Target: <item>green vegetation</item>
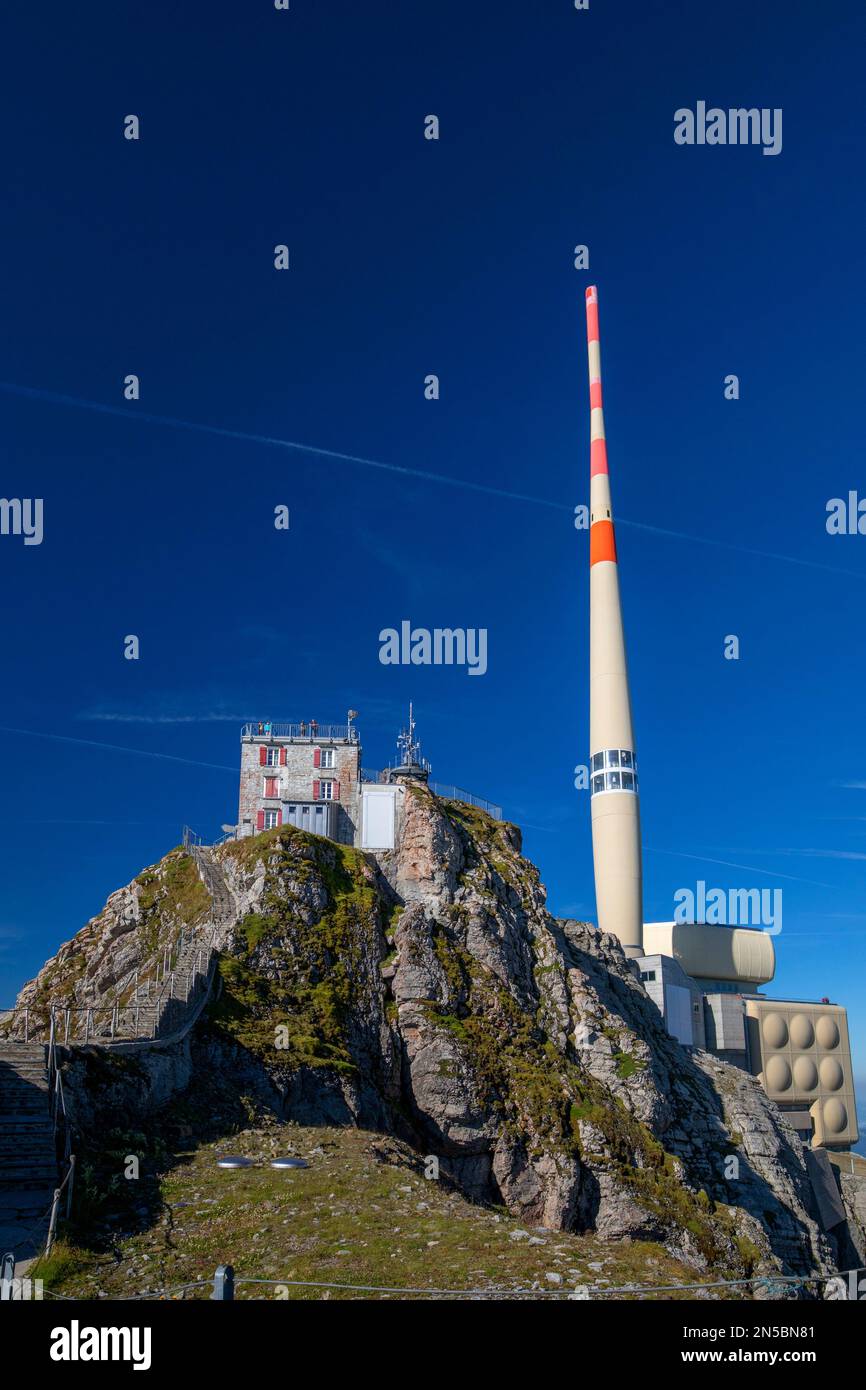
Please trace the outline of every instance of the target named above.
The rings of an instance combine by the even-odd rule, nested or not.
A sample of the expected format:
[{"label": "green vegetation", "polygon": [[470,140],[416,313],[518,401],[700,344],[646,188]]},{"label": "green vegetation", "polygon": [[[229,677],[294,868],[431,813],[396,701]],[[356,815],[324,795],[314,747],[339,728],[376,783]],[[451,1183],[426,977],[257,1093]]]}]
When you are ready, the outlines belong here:
[{"label": "green vegetation", "polygon": [[[361,1130],[276,1125],[240,1131],[231,1139],[173,1153],[163,1172],[149,1179],[148,1216],[137,1224],[125,1217],[106,1232],[99,1248],[84,1249],[69,1232],[33,1271],[52,1292],[81,1299],[120,1298],[211,1278],[218,1263],[232,1262],[238,1278],[327,1282],[391,1287],[502,1290],[552,1288],[547,1272],[559,1273],[564,1294],[577,1285],[607,1287],[695,1283],[702,1277],[669,1255],[660,1243],[634,1242],[607,1244],[594,1236],[542,1230],[538,1246],[512,1236],[523,1224],[506,1213],[466,1202],[446,1181],[425,1180],[423,1161],[401,1142]],[[282,1289],[238,1282],[237,1299],[358,1298],[350,1291],[283,1285]],[[259,1165],[245,1171],[218,1170],[216,1155],[228,1151],[248,1154]],[[277,1171],[267,1166],[267,1159],[287,1152],[307,1157],[307,1170]],[[212,1288],[206,1287],[168,1296],[207,1300]],[[143,1183],[128,1182],[141,1203]],[[412,1298],[412,1293],[370,1297]]]},{"label": "green vegetation", "polygon": [[374,874],[368,860],[358,851],[284,825],[262,835],[226,846],[224,853],[246,865],[262,860],[266,872],[261,912],[251,913],[238,924],[234,954],[220,959],[222,990],[207,1012],[211,1024],[268,1062],[269,1066],[291,1071],[300,1066],[327,1067],[345,1071],[354,1069],[350,1038],[354,1014],[372,969],[378,973],[384,954],[385,908],[374,887]]}]

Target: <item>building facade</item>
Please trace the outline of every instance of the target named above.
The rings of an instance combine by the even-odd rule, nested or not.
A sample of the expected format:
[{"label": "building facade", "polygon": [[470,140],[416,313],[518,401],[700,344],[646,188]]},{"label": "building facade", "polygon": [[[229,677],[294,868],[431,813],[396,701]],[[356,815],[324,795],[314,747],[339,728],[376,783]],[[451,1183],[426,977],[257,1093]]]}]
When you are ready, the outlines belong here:
[{"label": "building facade", "polygon": [[827,1000],[809,1001],[769,998],[758,991],[772,980],[775,972],[774,939],[760,929],[689,923],[665,922],[643,924],[646,954],[637,962],[642,983],[662,1014],[668,1031],[686,1046],[705,1047],[721,1058],[752,1073],[808,1146],[846,1151],[858,1140],[853,1064],[845,1008]]},{"label": "building facade", "polygon": [[286,724],[263,721],[244,725],[241,732],[241,759],[237,835],[242,837],[289,823],[352,846],[358,842],[360,819],[361,751],[358,731],[350,719],[345,724],[319,724],[315,721]]}]

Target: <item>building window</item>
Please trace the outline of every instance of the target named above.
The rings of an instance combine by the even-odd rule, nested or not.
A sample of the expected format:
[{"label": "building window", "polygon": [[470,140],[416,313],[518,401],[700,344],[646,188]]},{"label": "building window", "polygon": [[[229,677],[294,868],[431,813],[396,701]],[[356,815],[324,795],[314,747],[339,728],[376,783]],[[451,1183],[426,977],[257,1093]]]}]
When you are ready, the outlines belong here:
[{"label": "building window", "polygon": [[320,758],[319,766],[322,768],[334,769],[335,763],[335,750],[332,748],[323,748],[319,750]]},{"label": "building window", "polygon": [[642,982],[656,982],[656,974],[655,970],[649,970],[640,972],[640,978]]},{"label": "building window", "polygon": [[319,800],[329,800],[333,799],[334,787],[333,781],[327,780],[322,780],[319,784]]},{"label": "building window", "polygon": [[264,829],[271,829],[277,827],[279,823],[279,811],[272,809],[264,811]]},{"label": "building window", "polygon": [[270,767],[279,766],[279,759],[280,749],[277,747],[268,747],[266,751],[266,765]]},{"label": "building window", "polygon": [[266,798],[276,798],[279,794],[279,778],[274,776],[270,776],[264,778],[264,787],[263,796]]},{"label": "building window", "polygon": [[[636,794],[638,790],[638,780],[635,755],[630,749],[608,749],[591,755],[591,766],[592,774],[591,789],[593,795],[604,792],[625,790]],[[601,769],[608,769],[603,775]]]}]

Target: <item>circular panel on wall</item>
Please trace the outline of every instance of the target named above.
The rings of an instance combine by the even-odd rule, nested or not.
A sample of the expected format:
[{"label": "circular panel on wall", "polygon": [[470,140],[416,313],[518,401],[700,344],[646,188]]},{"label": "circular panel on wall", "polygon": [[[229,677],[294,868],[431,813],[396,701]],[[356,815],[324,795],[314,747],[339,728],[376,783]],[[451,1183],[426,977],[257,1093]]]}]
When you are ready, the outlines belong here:
[{"label": "circular panel on wall", "polygon": [[783,1091],[789,1088],[791,1084],[791,1071],[787,1061],[782,1056],[776,1056],[769,1059],[765,1069],[765,1075],[768,1087],[772,1090]]},{"label": "circular panel on wall", "polygon": [[838,1046],[840,1039],[838,1024],[833,1017],[827,1015],[819,1017],[816,1028],[816,1034],[818,1043],[821,1048],[829,1050]]},{"label": "circular panel on wall", "polygon": [[844,1076],[842,1067],[837,1059],[832,1057],[824,1057],[820,1063],[819,1069],[820,1079],[823,1087],[828,1090],[833,1091],[840,1089],[843,1084]]},{"label": "circular panel on wall", "polygon": [[786,1045],[788,1038],[788,1030],[784,1018],[778,1013],[772,1012],[765,1015],[762,1027],[763,1040],[770,1048],[780,1048]]},{"label": "circular panel on wall", "polygon": [[807,1049],[813,1045],[815,1035],[811,1019],[806,1014],[796,1014],[790,1021],[790,1035],[792,1046],[798,1049]]},{"label": "circular panel on wall", "polygon": [[843,1103],[839,1100],[834,1098],[824,1102],[822,1116],[825,1130],[831,1135],[843,1133],[847,1126],[847,1112]]},{"label": "circular panel on wall", "polygon": [[798,1089],[809,1092],[815,1090],[818,1084],[818,1069],[811,1057],[801,1056],[795,1060],[793,1068],[794,1081]]}]

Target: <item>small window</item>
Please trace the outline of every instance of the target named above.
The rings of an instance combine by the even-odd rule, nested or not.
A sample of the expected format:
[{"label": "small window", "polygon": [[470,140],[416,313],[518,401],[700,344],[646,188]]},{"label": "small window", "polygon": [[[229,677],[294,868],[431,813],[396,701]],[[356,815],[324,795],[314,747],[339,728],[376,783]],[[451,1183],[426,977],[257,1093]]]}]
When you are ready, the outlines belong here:
[{"label": "small window", "polygon": [[275,828],[279,823],[279,812],[275,809],[271,810],[265,810],[264,815],[264,829],[270,829]]},{"label": "small window", "polygon": [[279,778],[270,776],[264,778],[264,789],[263,794],[265,798],[276,798],[279,794]]},{"label": "small window", "polygon": [[279,756],[280,750],[276,747],[268,747],[266,751],[267,755],[266,761],[266,765],[270,767],[279,766]]},{"label": "small window", "polygon": [[604,753],[596,753],[592,759],[592,771],[596,772],[604,768]]},{"label": "small window", "polygon": [[621,774],[617,771],[610,771],[606,774],[607,782],[607,790],[617,790],[621,789]]},{"label": "small window", "polygon": [[604,773],[593,775],[593,782],[592,791],[595,793],[604,791],[605,785]]},{"label": "small window", "polygon": [[656,974],[655,970],[649,970],[640,972],[640,978],[642,982],[656,982]]},{"label": "small window", "polygon": [[333,800],[334,783],[329,780],[322,780],[319,785],[319,800]]},{"label": "small window", "polygon": [[621,750],[620,754],[621,764],[622,768],[633,768],[633,754],[627,750]]},{"label": "small window", "polygon": [[332,748],[320,748],[320,761],[319,766],[323,768],[334,768],[335,764],[335,750]]},{"label": "small window", "polygon": [[622,787],[626,790],[634,790],[635,781],[633,772],[623,770],[621,774],[622,780]]},{"label": "small window", "polygon": [[620,755],[618,750],[608,750],[607,755],[607,763],[608,767],[620,767]]}]

